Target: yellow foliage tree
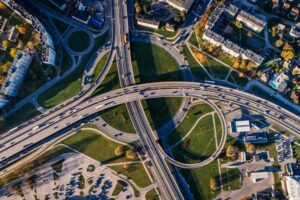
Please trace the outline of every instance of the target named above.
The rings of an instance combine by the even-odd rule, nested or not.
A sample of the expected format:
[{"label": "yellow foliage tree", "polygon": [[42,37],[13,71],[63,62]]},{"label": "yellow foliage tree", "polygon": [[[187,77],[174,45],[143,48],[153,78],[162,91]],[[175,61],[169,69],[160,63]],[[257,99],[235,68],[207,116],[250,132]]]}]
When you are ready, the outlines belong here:
[{"label": "yellow foliage tree", "polygon": [[235,159],[237,154],[237,149],[236,148],[232,146],[228,146],[226,150],[226,156],[231,159]]},{"label": "yellow foliage tree", "polygon": [[2,2],[0,0],[0,10],[2,10],[6,8],[6,5]]},{"label": "yellow foliage tree", "polygon": [[215,178],[210,178],[210,188],[214,191],[216,191],[218,187],[217,182]]},{"label": "yellow foliage tree", "polygon": [[[0,76],[0,85],[2,85],[5,80],[5,77],[1,75]],[[1,126],[0,125],[0,127],[1,127]]]},{"label": "yellow foliage tree", "polygon": [[286,42],[284,45],[283,50],[282,48],[281,56],[286,60],[288,60],[294,57],[294,48]]},{"label": "yellow foliage tree", "polygon": [[207,61],[207,57],[202,53],[199,52],[195,53],[196,58],[202,63],[206,62]]},{"label": "yellow foliage tree", "polygon": [[253,153],[256,149],[254,144],[250,143],[245,143],[246,151],[249,153]]},{"label": "yellow foliage tree", "polygon": [[137,154],[131,149],[130,149],[126,151],[126,156],[128,159],[132,159],[133,160],[137,158]]},{"label": "yellow foliage tree", "polygon": [[9,41],[7,40],[3,40],[2,43],[2,47],[5,49],[7,49],[9,44]]},{"label": "yellow foliage tree", "polygon": [[8,61],[6,63],[1,66],[2,72],[7,73],[12,63]]},{"label": "yellow foliage tree", "polygon": [[116,156],[119,156],[123,154],[124,152],[124,147],[122,145],[118,145],[120,146],[117,146],[114,152]]},{"label": "yellow foliage tree", "polygon": [[16,56],[17,50],[16,48],[11,48],[10,51],[11,58],[12,56],[14,58]]}]

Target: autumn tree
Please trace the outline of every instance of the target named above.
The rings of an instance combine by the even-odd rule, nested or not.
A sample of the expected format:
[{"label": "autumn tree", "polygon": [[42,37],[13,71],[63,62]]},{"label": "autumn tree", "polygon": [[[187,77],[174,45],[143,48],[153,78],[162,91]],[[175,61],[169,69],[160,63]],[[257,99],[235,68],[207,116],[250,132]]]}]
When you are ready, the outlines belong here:
[{"label": "autumn tree", "polygon": [[233,160],[236,159],[237,153],[238,153],[236,148],[235,147],[230,145],[230,146],[227,147],[226,151],[226,155],[229,159]]},{"label": "autumn tree", "polygon": [[6,5],[2,2],[0,0],[0,10],[4,10],[6,7]]},{"label": "autumn tree", "polygon": [[195,53],[196,58],[202,63],[206,62],[207,61],[207,57],[202,53],[199,52]]},{"label": "autumn tree", "polygon": [[239,67],[242,69],[246,68],[247,62],[246,60],[242,59],[241,63]]},{"label": "autumn tree", "polygon": [[294,49],[291,45],[286,42],[283,47],[281,54],[282,57],[286,60],[288,60],[294,57]]},{"label": "autumn tree", "polygon": [[277,30],[276,26],[271,27],[271,30],[270,30],[272,37],[275,37],[276,35],[276,30]]},{"label": "autumn tree", "polygon": [[16,48],[11,48],[10,51],[10,53],[8,54],[12,55],[10,56],[14,58],[16,56],[17,50]]},{"label": "autumn tree", "polygon": [[243,27],[243,26],[242,22],[237,21],[236,20],[235,25],[238,29],[242,29]]},{"label": "autumn tree", "polygon": [[[2,75],[0,75],[0,85],[2,85],[5,80],[5,77]],[[1,123],[1,117],[0,119],[0,125]],[[1,128],[1,124],[0,126]]]},{"label": "autumn tree", "polygon": [[121,155],[124,153],[124,146],[120,145],[118,146],[117,146],[114,152],[116,156],[120,156]]},{"label": "autumn tree", "polygon": [[21,26],[17,25],[16,27],[20,33],[20,34],[25,35],[27,32],[27,28],[26,30],[25,26]]},{"label": "autumn tree", "polygon": [[126,151],[126,156],[128,159],[132,159],[133,160],[137,158],[137,154],[131,149],[130,149]]},{"label": "autumn tree", "polygon": [[239,68],[240,65],[239,60],[236,60],[233,64],[234,69],[235,68]]},{"label": "autumn tree", "polygon": [[2,43],[2,47],[5,49],[7,49],[9,44],[9,41],[7,40],[3,40]]},{"label": "autumn tree", "polygon": [[218,187],[217,182],[215,178],[210,178],[210,186],[211,190],[216,191]]},{"label": "autumn tree", "polygon": [[255,153],[253,152],[257,149],[255,149],[255,145],[251,143],[245,143],[246,151],[246,152],[251,153]]},{"label": "autumn tree", "polygon": [[283,40],[279,38],[277,41],[276,39],[275,46],[279,48],[280,47],[282,46],[284,42],[283,41]]},{"label": "autumn tree", "polygon": [[6,62],[6,63],[1,66],[2,71],[3,73],[7,73],[12,63],[9,61]]},{"label": "autumn tree", "polygon": [[138,15],[142,10],[142,9],[139,3],[138,2],[137,0],[134,5],[135,9],[135,11]]}]

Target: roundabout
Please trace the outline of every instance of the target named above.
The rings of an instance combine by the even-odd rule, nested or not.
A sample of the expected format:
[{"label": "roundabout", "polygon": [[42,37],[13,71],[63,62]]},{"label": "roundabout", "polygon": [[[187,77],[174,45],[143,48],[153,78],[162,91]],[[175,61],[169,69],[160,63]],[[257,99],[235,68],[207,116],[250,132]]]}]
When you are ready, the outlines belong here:
[{"label": "roundabout", "polygon": [[65,35],[65,40],[67,43],[66,47],[67,47],[72,54],[76,56],[81,56],[90,52],[92,49],[94,45],[94,39],[92,34],[90,31],[76,28],[75,28],[68,30],[68,31]]}]

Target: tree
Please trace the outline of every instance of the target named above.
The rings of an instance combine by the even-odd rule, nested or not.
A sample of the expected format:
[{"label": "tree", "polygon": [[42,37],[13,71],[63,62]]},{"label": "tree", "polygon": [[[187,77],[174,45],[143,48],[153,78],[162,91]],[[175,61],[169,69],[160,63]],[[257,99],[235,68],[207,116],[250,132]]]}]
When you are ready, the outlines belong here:
[{"label": "tree", "polygon": [[177,16],[175,18],[174,16],[174,21],[178,23],[182,22],[181,21],[181,18]]},{"label": "tree", "polygon": [[279,48],[280,47],[282,46],[284,42],[283,41],[282,39],[278,39],[277,41],[276,39],[275,46]]},{"label": "tree", "polygon": [[243,24],[241,22],[237,21],[236,20],[235,25],[238,29],[242,29],[243,28]]},{"label": "tree", "polygon": [[120,145],[118,146],[117,146],[114,152],[116,156],[120,156],[121,155],[124,153],[124,146]]},{"label": "tree", "polygon": [[0,0],[0,10],[2,10],[6,8],[6,5],[2,2]]},{"label": "tree", "polygon": [[142,10],[142,9],[139,3],[138,2],[137,0],[134,5],[135,9],[135,11],[138,15]]},{"label": "tree", "polygon": [[236,60],[233,65],[234,68],[239,68],[240,64],[238,60]]},{"label": "tree", "polygon": [[7,40],[3,40],[2,43],[2,47],[5,49],[7,49],[9,44],[9,41]]},{"label": "tree", "polygon": [[254,153],[255,149],[255,148],[254,144],[250,143],[245,143],[246,151],[246,152],[250,153]]},{"label": "tree", "polygon": [[272,37],[275,37],[276,35],[276,28],[277,30],[276,26],[271,27],[271,30],[270,31],[272,35]]},{"label": "tree", "polygon": [[[0,75],[0,85],[2,85],[5,80],[5,77],[2,75]],[[0,128],[2,123],[1,121],[1,117],[0,119]]]},{"label": "tree", "polygon": [[239,67],[242,69],[244,69],[246,67],[247,63],[247,61],[243,59],[242,60],[242,61]]},{"label": "tree", "polygon": [[20,34],[25,35],[27,31],[27,29],[23,26],[21,26],[17,25],[16,27],[20,33]]},{"label": "tree", "polygon": [[199,52],[195,53],[196,58],[202,63],[206,62],[207,61],[207,57],[202,53]]},{"label": "tree", "polygon": [[217,182],[215,178],[210,178],[210,188],[214,191],[216,191],[218,187]]},{"label": "tree", "polygon": [[126,156],[128,159],[132,159],[133,160],[137,158],[137,154],[131,149],[130,149],[126,151]]},{"label": "tree", "polygon": [[226,156],[230,159],[234,160],[236,157],[237,153],[237,149],[234,147],[230,145],[230,146],[227,147],[226,152]]},{"label": "tree", "polygon": [[15,58],[14,57],[16,56],[17,50],[16,48],[11,48],[10,53],[11,57]]},{"label": "tree", "polygon": [[2,71],[3,73],[7,73],[12,63],[9,61],[6,62],[6,63],[1,66]]},{"label": "tree", "polygon": [[144,2],[143,7],[144,12],[147,14],[148,14],[149,10],[149,6],[150,6],[148,2]]},{"label": "tree", "polygon": [[249,71],[252,70],[255,65],[252,61],[248,62],[247,67],[247,68]]},{"label": "tree", "polygon": [[283,50],[282,48],[281,56],[286,60],[288,60],[294,57],[294,48],[286,42],[284,45]]}]

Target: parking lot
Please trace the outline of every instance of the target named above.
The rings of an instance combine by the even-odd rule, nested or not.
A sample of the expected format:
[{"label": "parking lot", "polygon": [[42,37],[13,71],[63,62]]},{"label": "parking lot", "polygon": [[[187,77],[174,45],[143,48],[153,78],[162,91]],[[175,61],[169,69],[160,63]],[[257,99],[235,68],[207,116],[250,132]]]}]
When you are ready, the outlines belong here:
[{"label": "parking lot", "polygon": [[293,159],[293,154],[292,147],[290,139],[284,137],[280,134],[275,134],[274,139],[275,137],[275,144],[278,158],[278,162],[283,163],[281,162],[290,161],[288,160]]}]

